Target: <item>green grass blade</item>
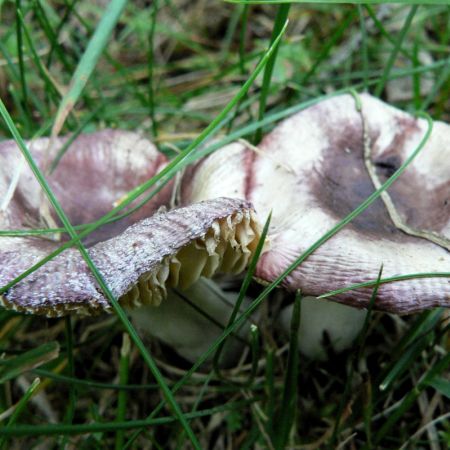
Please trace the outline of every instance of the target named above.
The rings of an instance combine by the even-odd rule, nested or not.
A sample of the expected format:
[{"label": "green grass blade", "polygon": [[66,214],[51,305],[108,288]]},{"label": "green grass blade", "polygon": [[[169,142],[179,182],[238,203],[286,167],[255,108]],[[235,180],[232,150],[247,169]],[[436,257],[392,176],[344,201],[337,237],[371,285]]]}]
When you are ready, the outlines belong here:
[{"label": "green grass blade", "polygon": [[[381,34],[391,45],[395,47],[396,41],[392,34],[388,32],[385,28],[383,24],[376,15],[374,10],[369,4],[365,4],[365,8],[372,20],[378,30]],[[414,55],[408,52],[408,50],[400,46],[399,50],[405,57],[411,61],[414,61],[415,59]]]},{"label": "green grass blade", "polygon": [[243,6],[241,18],[241,30],[239,44],[239,65],[241,74],[244,75],[246,74],[245,63],[246,58],[245,57],[245,52],[246,38],[248,23],[249,11],[250,5],[247,4]]},{"label": "green grass blade", "polygon": [[[69,435],[90,434],[104,432],[115,432],[121,430],[126,430],[141,429],[153,426],[174,423],[177,419],[171,416],[167,416],[154,419],[132,420],[121,422],[113,421],[109,422],[65,425],[66,424],[24,425],[14,425],[10,427],[1,429],[3,436],[13,436],[17,437],[24,436],[34,436]],[[200,418],[222,413],[233,410],[239,410],[259,400],[257,397],[251,400],[247,400],[232,402],[221,406],[200,410],[190,413],[186,413],[186,417],[189,421]]]},{"label": "green grass blade", "polygon": [[59,344],[56,342],[48,342],[50,343],[43,344],[36,348],[25,352],[17,356],[7,359],[0,360],[0,384],[16,377],[23,373],[50,361],[58,357],[59,353]]},{"label": "green grass blade", "polygon": [[68,115],[73,108],[82,92],[94,69],[123,10],[128,0],[111,0],[106,9],[104,14],[91,39],[73,75],[68,92],[64,95],[57,112],[55,122],[52,131],[53,136],[58,135]]},{"label": "green grass blade", "polygon": [[40,379],[36,378],[29,387],[26,391],[24,395],[18,403],[5,428],[0,431],[0,450],[2,450],[7,442],[8,438],[3,432],[5,429],[7,430],[16,422],[19,417],[21,413],[27,405],[29,401],[40,384]]},{"label": "green grass blade", "polygon": [[411,26],[414,17],[417,11],[418,7],[417,5],[412,7],[400,32],[399,36],[386,64],[382,76],[379,81],[374,91],[375,96],[379,97],[383,91],[391,70],[397,57],[405,37]]},{"label": "green grass blade", "polygon": [[255,380],[257,374],[258,368],[258,363],[261,353],[260,332],[258,326],[254,324],[250,324],[250,335],[251,357],[251,369],[248,378],[244,384],[247,388],[252,386]]},{"label": "green grass blade", "polygon": [[[52,174],[67,151],[75,140],[82,132],[85,128],[102,109],[105,105],[101,104],[97,108],[90,112],[77,128],[64,143],[58,151],[50,165],[49,174]],[[60,229],[60,231],[64,231],[64,229]],[[82,225],[81,229],[84,227]],[[77,227],[74,228],[77,229]]]},{"label": "green grass blade", "polygon": [[149,31],[148,46],[148,96],[149,113],[152,123],[153,138],[157,138],[158,134],[158,126],[155,111],[154,96],[155,92],[154,79],[154,38],[156,26],[158,8],[159,6],[159,0],[154,0],[152,3],[151,26]]},{"label": "green grass blade", "polygon": [[17,13],[18,20],[24,32],[28,47],[30,50],[32,58],[41,75],[46,87],[46,93],[49,94],[53,101],[60,98],[60,95],[56,86],[51,78],[47,69],[43,65],[35,48],[34,44],[33,39],[24,21],[21,10],[18,10]]},{"label": "green grass blade", "polygon": [[437,376],[434,378],[430,379],[427,383],[428,385],[432,387],[443,395],[449,399],[450,399],[450,380],[446,378]]},{"label": "green grass blade", "polygon": [[427,315],[426,319],[417,330],[413,330],[414,332],[407,335],[409,341],[398,345],[404,348],[400,355],[394,361],[393,365],[389,367],[386,375],[379,385],[379,388],[382,392],[388,390],[397,379],[405,372],[409,370],[414,360],[418,358],[423,350],[430,343],[431,339],[430,333],[441,319],[442,313],[442,309],[435,309]]},{"label": "green grass blade", "polygon": [[301,315],[301,301],[302,297],[300,291],[295,298],[290,327],[289,348],[287,366],[284,379],[283,388],[282,401],[277,415],[274,419],[274,435],[273,439],[274,447],[277,450],[288,448],[289,433],[294,425],[296,417],[298,384],[299,358],[298,337]]},{"label": "green grass blade", "polygon": [[[267,100],[269,94],[272,75],[275,64],[278,51],[278,46],[277,46],[268,61],[264,69],[263,80],[260,95],[258,118],[260,120],[262,119],[265,113]],[[277,38],[280,32],[286,25],[290,7],[290,3],[282,3],[278,8],[277,12],[271,37],[271,45]],[[261,139],[262,134],[262,130],[260,127],[255,134],[254,141],[257,145]]]},{"label": "green grass blade", "polygon": [[372,311],[375,304],[380,283],[379,282],[381,278],[383,268],[381,265],[378,275],[376,284],[373,289],[363,327],[356,340],[358,344],[359,348],[358,352],[354,351],[352,353],[349,373],[346,379],[345,384],[344,391],[340,399],[335,416],[335,420],[332,434],[329,445],[332,448],[336,447],[344,412],[345,408],[348,404],[351,398],[353,383],[353,378],[355,374],[357,361],[359,361],[361,357]]},{"label": "green grass blade", "polygon": [[[122,345],[120,353],[119,372],[119,381],[122,385],[126,385],[128,381],[130,357],[130,348],[131,346],[129,336],[124,332],[122,339]],[[116,418],[117,422],[123,422],[126,416],[127,396],[127,391],[121,390],[118,394],[118,398]],[[115,443],[115,450],[122,450],[124,442],[124,430],[118,430],[116,434]]]},{"label": "green grass blade", "polygon": [[[17,70],[14,62],[5,44],[4,44],[0,38],[0,51],[7,63],[8,73],[9,77],[13,83],[11,87],[11,94],[15,101],[16,105],[15,105],[19,112],[19,116],[24,117],[25,113],[22,106],[17,94],[14,81],[20,84],[20,74]],[[43,116],[45,116],[46,112],[41,101],[37,97],[31,90],[28,94],[33,107]],[[23,121],[25,124],[27,119],[23,119]]]},{"label": "green grass blade", "polygon": [[363,7],[360,5],[358,5],[358,13],[360,21],[361,43],[361,56],[362,60],[363,80],[363,91],[367,91],[368,87],[369,73],[369,62],[368,45],[368,41],[367,30]]},{"label": "green grass blade", "polygon": [[448,61],[446,65],[441,70],[439,77],[433,85],[432,89],[424,100],[421,106],[423,109],[428,108],[435,99],[439,91],[446,82],[447,84],[450,74],[450,61]]},{"label": "green grass blade", "polygon": [[[448,0],[291,0],[290,3],[307,4],[360,4],[364,5],[368,4],[372,5],[387,4],[416,5],[448,5]],[[286,0],[224,0],[229,3],[252,4],[281,4],[286,3]]]},{"label": "green grass blade", "polygon": [[[67,371],[70,377],[73,378],[75,377],[75,369],[73,349],[73,334],[72,321],[70,315],[65,318],[66,349],[67,357]],[[75,413],[77,395],[76,386],[70,383],[68,387],[69,394],[68,403],[64,420],[65,423],[70,425],[73,421]],[[65,448],[68,442],[65,436],[61,444],[61,448]]]},{"label": "green grass blade", "polygon": [[[390,277],[383,278],[380,280],[380,284],[390,283],[394,282],[414,279],[429,278],[450,278],[450,272],[438,272],[434,273],[430,272],[431,273],[419,273],[407,274]],[[364,288],[372,287],[376,285],[377,280],[370,280],[372,281],[363,282],[354,284],[335,290],[327,292],[317,297],[322,299],[331,297],[353,290]]]},{"label": "green grass blade", "polygon": [[404,398],[396,410],[391,413],[384,424],[381,427],[375,437],[374,442],[379,449],[379,444],[396,423],[404,416],[406,411],[410,409],[424,389],[428,386],[431,381],[446,371],[450,365],[450,353],[448,353],[436,363],[424,374],[419,382]]},{"label": "green grass blade", "polygon": [[275,375],[275,352],[273,349],[269,349],[266,354],[265,377],[264,385],[266,397],[265,411],[268,419],[266,425],[266,429],[269,435],[273,436],[274,432],[274,422],[275,418],[273,412],[276,408],[276,398]]},{"label": "green grass blade", "polygon": [[377,279],[375,284],[373,287],[371,298],[368,306],[367,311],[362,329],[358,336],[356,341],[358,348],[358,353],[356,359],[358,361],[362,360],[362,356],[364,349],[365,343],[368,332],[373,309],[375,305],[376,300],[379,288],[381,284],[381,278],[383,269],[383,265],[381,265]]},{"label": "green grass blade", "polygon": [[[213,372],[211,371],[206,378],[200,391],[191,410],[191,413],[195,413],[197,411],[200,404],[206,394],[207,394],[210,383],[212,378]],[[184,449],[185,445],[185,434],[186,433],[182,432],[179,437],[178,440],[178,449]],[[124,450],[126,449],[122,446],[120,450]]]},{"label": "green grass blade", "polygon": [[[59,31],[54,32],[54,30],[41,3],[41,0],[37,0],[33,2],[34,8],[34,12],[38,21],[42,28],[47,39],[51,46],[48,57],[47,62],[47,66],[50,66],[52,59],[52,57],[55,52],[66,70],[69,72],[73,72],[73,66],[69,61],[64,50],[58,41],[58,37]],[[78,0],[74,0],[73,5],[76,1]]]},{"label": "green grass blade", "polygon": [[348,29],[350,25],[354,20],[357,13],[357,9],[353,9],[346,17],[337,27],[332,36],[328,39],[326,43],[317,57],[316,60],[311,68],[304,76],[301,80],[301,85],[305,85],[313,76],[316,72],[320,65],[330,53],[333,47],[336,43],[343,35]]},{"label": "green grass blade", "polygon": [[[16,20],[16,41],[18,57],[19,69],[20,76],[21,82],[22,96],[24,103],[27,103],[27,96],[28,98],[27,89],[27,85],[25,77],[24,57],[23,52],[22,26],[21,20]],[[21,14],[21,0],[15,0],[16,14]]]},{"label": "green grass blade", "polygon": [[[22,28],[22,24],[19,18],[16,22],[16,36],[18,53],[19,67],[20,78],[22,95],[21,104],[23,108],[24,113],[24,120],[28,130],[31,129],[31,122],[29,109],[28,102],[28,91],[26,77],[26,71],[24,61],[23,47]],[[16,8],[16,14],[19,16],[21,13],[21,0],[16,0],[15,4]]]}]

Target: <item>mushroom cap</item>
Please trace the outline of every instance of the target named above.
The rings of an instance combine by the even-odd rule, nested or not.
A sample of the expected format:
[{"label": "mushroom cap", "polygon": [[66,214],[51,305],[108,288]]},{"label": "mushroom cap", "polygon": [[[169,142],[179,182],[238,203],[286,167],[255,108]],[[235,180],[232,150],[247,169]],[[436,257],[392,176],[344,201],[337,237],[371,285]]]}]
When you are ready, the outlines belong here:
[{"label": "mushroom cap", "polygon": [[[114,295],[125,305],[157,304],[166,296],[166,285],[187,287],[203,275],[210,276],[219,271],[236,273],[243,270],[257,244],[260,232],[251,206],[247,201],[232,199],[217,199],[164,213],[156,214],[146,219],[138,220],[143,214],[149,215],[161,202],[166,203],[170,192],[166,189],[123,222],[109,227],[107,231],[93,236],[87,244],[90,256]],[[155,174],[166,161],[148,141],[133,133],[109,130],[78,138],[48,180],[74,224],[95,220],[112,208],[112,203],[134,187]],[[88,314],[104,311],[111,311],[111,307],[78,250],[69,248],[29,275],[0,296],[0,302],[4,307],[18,311],[55,317],[71,313]],[[0,143],[0,198],[5,200],[0,223],[3,229],[32,229],[31,225],[40,224],[42,204],[37,183],[27,167],[20,163],[19,152],[13,142]],[[0,237],[0,285],[4,286],[60,246],[60,242],[33,236],[28,237]],[[33,155],[42,168],[47,140],[38,140],[30,147]],[[105,235],[114,236],[104,241]],[[56,144],[62,146],[63,139]]]},{"label": "mushroom cap", "polygon": [[[99,132],[79,135],[70,146],[53,172],[48,171],[51,163],[69,137],[57,138],[50,149],[50,138],[41,138],[28,142],[28,147],[39,168],[46,173],[48,183],[73,225],[79,225],[95,221],[111,210],[129,191],[157,174],[167,164],[167,158],[147,139],[137,133],[121,130],[107,129]],[[45,228],[49,221],[61,227],[57,214],[49,204],[39,184],[31,170],[23,159],[15,141],[8,140],[0,143],[0,226],[1,230],[20,229]],[[90,245],[115,235],[122,231],[131,224],[150,215],[160,206],[168,203],[171,193],[170,185],[127,218],[104,225],[85,238],[84,243]],[[5,248],[8,238],[1,237],[1,249]],[[12,246],[17,247],[18,239],[14,238]],[[133,202],[127,209],[134,207],[137,202]],[[42,214],[43,210],[48,211],[48,217]]]},{"label": "mushroom cap", "polygon": [[[427,131],[427,121],[415,118],[368,95],[361,95],[362,112],[357,110],[355,99],[350,95],[342,95],[325,100],[285,120],[263,139],[256,152],[244,143],[233,143],[219,150],[192,167],[185,175],[181,190],[183,204],[220,196],[229,196],[252,201],[262,222],[272,209],[271,226],[269,232],[271,248],[260,257],[255,277],[269,282],[275,280],[295,259],[367,198],[375,189],[364,161],[364,139],[368,138],[371,164],[382,184],[417,147]],[[307,295],[316,296],[357,283],[376,280],[382,264],[384,277],[424,272],[450,272],[450,255],[447,249],[426,239],[410,235],[397,228],[390,216],[383,201],[379,198],[365,211],[310,256],[281,283],[285,288],[293,291],[299,289]],[[421,152],[388,190],[401,222],[412,228],[450,240],[450,125],[435,121],[431,136]],[[450,306],[450,278],[422,278],[383,284],[379,288],[375,308],[398,313],[408,313],[436,306]],[[337,295],[332,299],[354,306],[367,307],[372,292],[372,288],[362,288]],[[228,182],[225,173],[232,174]]]}]

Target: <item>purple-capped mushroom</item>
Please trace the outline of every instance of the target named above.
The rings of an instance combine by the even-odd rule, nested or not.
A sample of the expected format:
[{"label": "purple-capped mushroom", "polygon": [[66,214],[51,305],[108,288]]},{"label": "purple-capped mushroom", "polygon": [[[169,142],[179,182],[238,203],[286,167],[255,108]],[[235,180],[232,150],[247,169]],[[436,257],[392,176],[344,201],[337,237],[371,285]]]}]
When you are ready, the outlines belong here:
[{"label": "purple-capped mushroom", "polygon": [[[245,268],[259,240],[259,228],[251,205],[244,200],[221,198],[151,215],[159,205],[169,203],[170,186],[161,191],[154,199],[121,221],[115,222],[92,234],[86,242],[90,256],[114,294],[124,306],[158,305],[166,295],[167,286],[187,288],[201,276],[210,277],[219,271],[237,273]],[[134,133],[109,130],[78,137],[47,180],[74,225],[96,220],[111,209],[131,189],[151,177],[162,168],[166,160],[149,141]],[[0,296],[0,302],[4,307],[18,311],[55,317],[71,313],[86,314],[112,310],[78,250],[69,248],[13,286]],[[2,204],[0,227],[4,230],[28,230],[58,222],[50,209],[45,207],[39,186],[27,166],[21,162],[19,150],[13,141],[0,143],[0,197]],[[0,241],[0,285],[4,286],[59,246],[62,241],[41,236],[11,237],[1,236]],[[47,152],[48,139],[40,139],[30,144],[31,152],[42,169],[47,169],[54,155]],[[55,152],[62,146],[65,139],[56,141]]]},{"label": "purple-capped mushroom", "polygon": [[[270,249],[262,255],[256,270],[256,277],[269,282],[274,280],[312,244],[358,206],[405,161],[417,147],[427,131],[427,122],[392,107],[368,95],[361,95],[361,111],[352,95],[342,95],[325,100],[296,114],[284,121],[262,140],[257,151],[244,142],[230,144],[199,162],[186,173],[181,189],[183,204],[221,196],[242,198],[252,202],[262,223],[273,210],[269,233]],[[379,199],[335,236],[320,247],[282,282],[283,288],[316,296],[357,283],[375,280],[382,264],[384,277],[429,272],[450,272],[450,125],[435,121],[431,136],[422,151],[388,190],[388,195]],[[438,306],[450,306],[450,279],[428,277],[383,284],[379,287],[375,309],[404,314]],[[334,300],[353,306],[367,307],[371,296],[372,288],[361,288],[333,296]]]}]

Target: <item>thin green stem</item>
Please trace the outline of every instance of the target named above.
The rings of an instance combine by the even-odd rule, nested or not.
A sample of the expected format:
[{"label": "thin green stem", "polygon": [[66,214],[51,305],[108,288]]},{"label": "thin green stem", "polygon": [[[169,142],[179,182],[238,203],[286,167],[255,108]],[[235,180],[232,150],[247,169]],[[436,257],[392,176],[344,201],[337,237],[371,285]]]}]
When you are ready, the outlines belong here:
[{"label": "thin green stem", "polygon": [[[278,52],[278,47],[276,47],[265,67],[263,76],[263,80],[260,95],[258,118],[260,120],[263,118],[266,110],[267,99],[269,94],[272,76]],[[289,2],[278,5],[278,8],[271,37],[271,44],[275,41],[279,35],[281,30],[286,27],[290,6]],[[262,129],[258,128],[255,134],[254,141],[257,144],[261,139],[262,133]]]},{"label": "thin green stem", "polygon": [[15,3],[16,9],[16,13],[18,17],[16,21],[16,34],[19,68],[20,78],[22,94],[22,99],[21,103],[23,107],[24,113],[24,119],[28,131],[31,127],[31,121],[29,109],[28,104],[28,93],[26,77],[26,73],[24,61],[23,47],[22,28],[22,23],[18,16],[21,14],[21,0],[16,0]]},{"label": "thin green stem", "polygon": [[153,137],[157,139],[158,133],[158,125],[155,112],[154,96],[155,92],[154,73],[155,56],[154,53],[154,38],[156,26],[158,7],[159,9],[159,0],[154,0],[152,3],[151,24],[149,32],[148,43],[148,53],[147,57],[148,61],[147,68],[148,66],[148,97],[149,113],[152,123],[152,127]]},{"label": "thin green stem", "polygon": [[[124,332],[122,339],[122,347],[120,352],[119,373],[119,381],[122,385],[126,385],[128,381],[130,356],[130,340],[128,335]],[[118,394],[118,400],[116,418],[117,422],[123,422],[126,416],[127,397],[128,397],[127,391],[121,390]],[[115,450],[122,450],[124,441],[124,430],[118,430],[116,434],[115,443]]]},{"label": "thin green stem", "polygon": [[[74,359],[73,350],[73,334],[71,317],[67,316],[65,319],[66,342],[67,362],[68,360],[67,370],[70,377],[73,378],[75,377]],[[69,400],[65,416],[64,422],[69,425],[72,424],[74,418],[75,412],[77,394],[76,390],[76,386],[70,383],[68,389],[69,387]],[[64,437],[62,441],[61,447],[65,448],[68,443],[67,437]]]},{"label": "thin green stem", "polygon": [[36,378],[32,383],[18,403],[6,426],[7,427],[3,427],[0,433],[0,450],[4,448],[7,443],[8,439],[8,433],[14,425],[17,420],[22,412],[25,408],[38,387],[40,383],[40,379]]},{"label": "thin green stem", "polygon": [[401,30],[398,38],[386,64],[382,76],[379,81],[374,91],[375,96],[378,97],[382,94],[383,91],[391,70],[397,57],[403,43],[404,39],[410,28],[414,17],[418,9],[418,5],[412,6],[403,26]]}]

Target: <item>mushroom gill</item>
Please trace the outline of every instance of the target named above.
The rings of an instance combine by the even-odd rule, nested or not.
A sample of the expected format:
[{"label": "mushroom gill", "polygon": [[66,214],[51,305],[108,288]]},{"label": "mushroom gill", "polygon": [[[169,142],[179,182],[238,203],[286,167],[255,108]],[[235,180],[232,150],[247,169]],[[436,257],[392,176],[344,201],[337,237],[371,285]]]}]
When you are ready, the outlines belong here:
[{"label": "mushroom gill", "polygon": [[[138,278],[130,283],[130,289],[121,296],[120,301],[125,306],[138,307],[144,305],[158,305],[167,296],[167,287],[178,287],[185,291],[201,277],[211,278],[215,273],[227,273],[238,274],[245,269],[255,249],[260,236],[259,226],[250,205],[244,202],[239,203],[230,199],[216,199],[158,215],[143,221],[130,228],[121,239],[129,238],[127,245],[136,248],[153,248],[160,256],[157,264],[146,267],[153,256],[141,254],[134,262],[135,269],[142,264],[143,270],[139,267],[138,272],[145,271]],[[180,243],[176,243],[176,235],[185,235],[187,231],[190,235],[189,240],[181,239]],[[156,236],[154,231],[149,233],[149,230],[160,230],[164,231]],[[192,235],[190,229],[197,230]],[[205,211],[205,216],[198,215]],[[171,241],[169,248],[167,241]]]}]

